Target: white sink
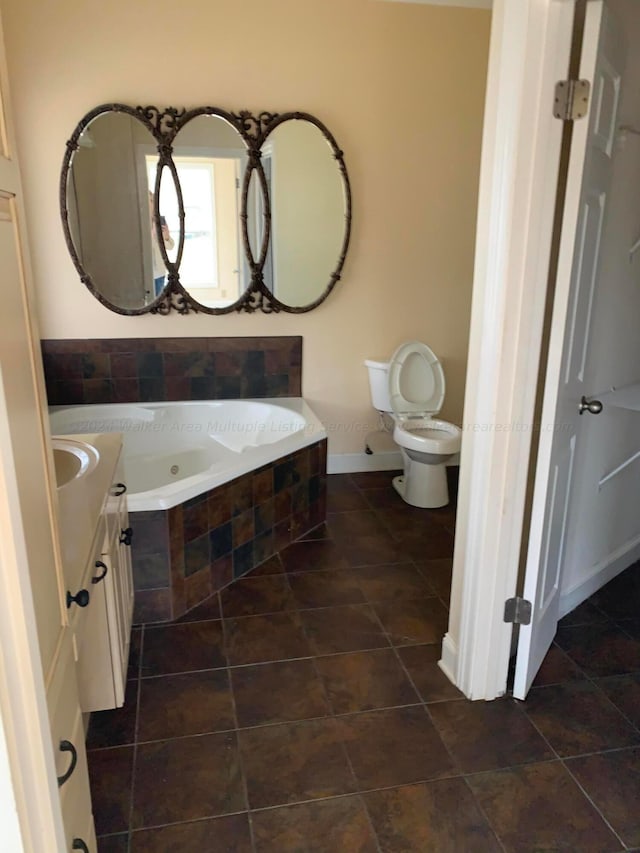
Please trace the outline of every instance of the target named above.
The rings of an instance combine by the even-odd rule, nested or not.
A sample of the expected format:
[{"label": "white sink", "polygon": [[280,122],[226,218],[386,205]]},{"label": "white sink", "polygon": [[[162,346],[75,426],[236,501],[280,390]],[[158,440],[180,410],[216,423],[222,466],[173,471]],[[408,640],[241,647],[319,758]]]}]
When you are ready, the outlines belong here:
[{"label": "white sink", "polygon": [[75,439],[54,437],[52,440],[55,471],[57,487],[61,489],[70,483],[85,476],[95,469],[99,460],[99,453],[92,445]]}]

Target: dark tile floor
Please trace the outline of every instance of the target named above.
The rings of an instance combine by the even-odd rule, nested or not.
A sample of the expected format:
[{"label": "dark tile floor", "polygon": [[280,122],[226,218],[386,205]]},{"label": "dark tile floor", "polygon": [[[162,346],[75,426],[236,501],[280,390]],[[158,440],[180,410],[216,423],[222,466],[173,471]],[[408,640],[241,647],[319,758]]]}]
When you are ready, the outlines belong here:
[{"label": "dark tile floor", "polygon": [[136,629],[125,708],[93,715],[87,742],[99,853],[401,853],[485,853],[489,851],[579,851],[603,853],[640,848],[640,569],[633,566],[564,620],[527,701],[468,702],[436,667],[446,623],[455,509],[415,510],[402,503],[390,486],[390,473],[330,476],[328,522],[174,624]]}]

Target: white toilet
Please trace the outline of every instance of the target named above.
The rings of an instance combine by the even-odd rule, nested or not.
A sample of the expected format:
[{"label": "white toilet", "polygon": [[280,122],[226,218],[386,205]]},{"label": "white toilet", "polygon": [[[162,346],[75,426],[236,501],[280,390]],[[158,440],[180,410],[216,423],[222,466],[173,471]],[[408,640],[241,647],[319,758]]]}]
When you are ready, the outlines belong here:
[{"label": "white toilet", "polygon": [[420,508],[436,508],[446,505],[449,501],[445,464],[461,448],[461,430],[456,426],[434,417],[440,412],[445,394],[445,379],[441,364],[431,349],[421,342],[411,341],[400,346],[394,353],[389,362],[366,360],[373,406],[380,412],[390,414],[394,420],[393,439],[401,449],[405,474],[393,478],[393,486],[407,503]]}]

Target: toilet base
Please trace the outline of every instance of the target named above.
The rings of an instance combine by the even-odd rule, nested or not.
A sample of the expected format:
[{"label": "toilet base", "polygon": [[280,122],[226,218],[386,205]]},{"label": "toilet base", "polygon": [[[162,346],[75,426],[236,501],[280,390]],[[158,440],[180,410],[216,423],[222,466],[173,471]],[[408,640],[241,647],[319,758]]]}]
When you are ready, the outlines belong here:
[{"label": "toilet base", "polygon": [[413,462],[405,470],[405,474],[397,476],[392,479],[392,485],[406,503],[419,508],[437,508],[445,506],[449,503],[449,496],[445,464],[433,465],[421,464]]}]

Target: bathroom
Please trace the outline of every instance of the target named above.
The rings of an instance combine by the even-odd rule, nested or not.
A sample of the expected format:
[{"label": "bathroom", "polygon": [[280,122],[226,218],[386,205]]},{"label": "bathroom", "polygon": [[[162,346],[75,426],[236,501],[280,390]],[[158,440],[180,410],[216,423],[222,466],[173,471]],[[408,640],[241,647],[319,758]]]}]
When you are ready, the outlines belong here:
[{"label": "bathroom", "polygon": [[[204,3],[178,10],[167,2],[87,8],[68,1],[54,9],[44,2],[4,0],[3,15],[24,184],[41,337],[49,341],[84,340],[215,339],[222,348],[226,337],[269,339],[303,336],[302,392],[325,425],[329,437],[328,470],[334,475],[333,508],[356,513],[376,500],[387,501],[390,473],[377,474],[364,448],[366,436],[377,427],[377,416],[371,404],[364,359],[388,357],[403,340],[426,341],[443,363],[448,388],[442,418],[461,423],[469,326],[477,188],[490,14],[485,10],[357,0],[313,4],[313,16],[294,0],[239,6],[228,1],[213,8]],[[80,285],[61,236],[57,190],[64,145],[80,117],[97,104],[110,101],[179,106],[212,103],[230,109],[305,110],[321,118],[336,136],[345,155],[355,204],[351,244],[341,280],[323,306],[305,315],[151,316],[128,318],[107,311]],[[452,515],[432,525],[433,539],[451,549]],[[120,830],[105,833],[104,850],[127,850]],[[357,827],[362,813],[346,809],[345,822]],[[328,546],[300,542],[310,555]],[[234,833],[234,816],[225,819],[225,832]],[[160,662],[149,678],[166,672]],[[431,557],[446,561],[438,546]],[[446,587],[447,571],[443,563],[441,581]]]}]

